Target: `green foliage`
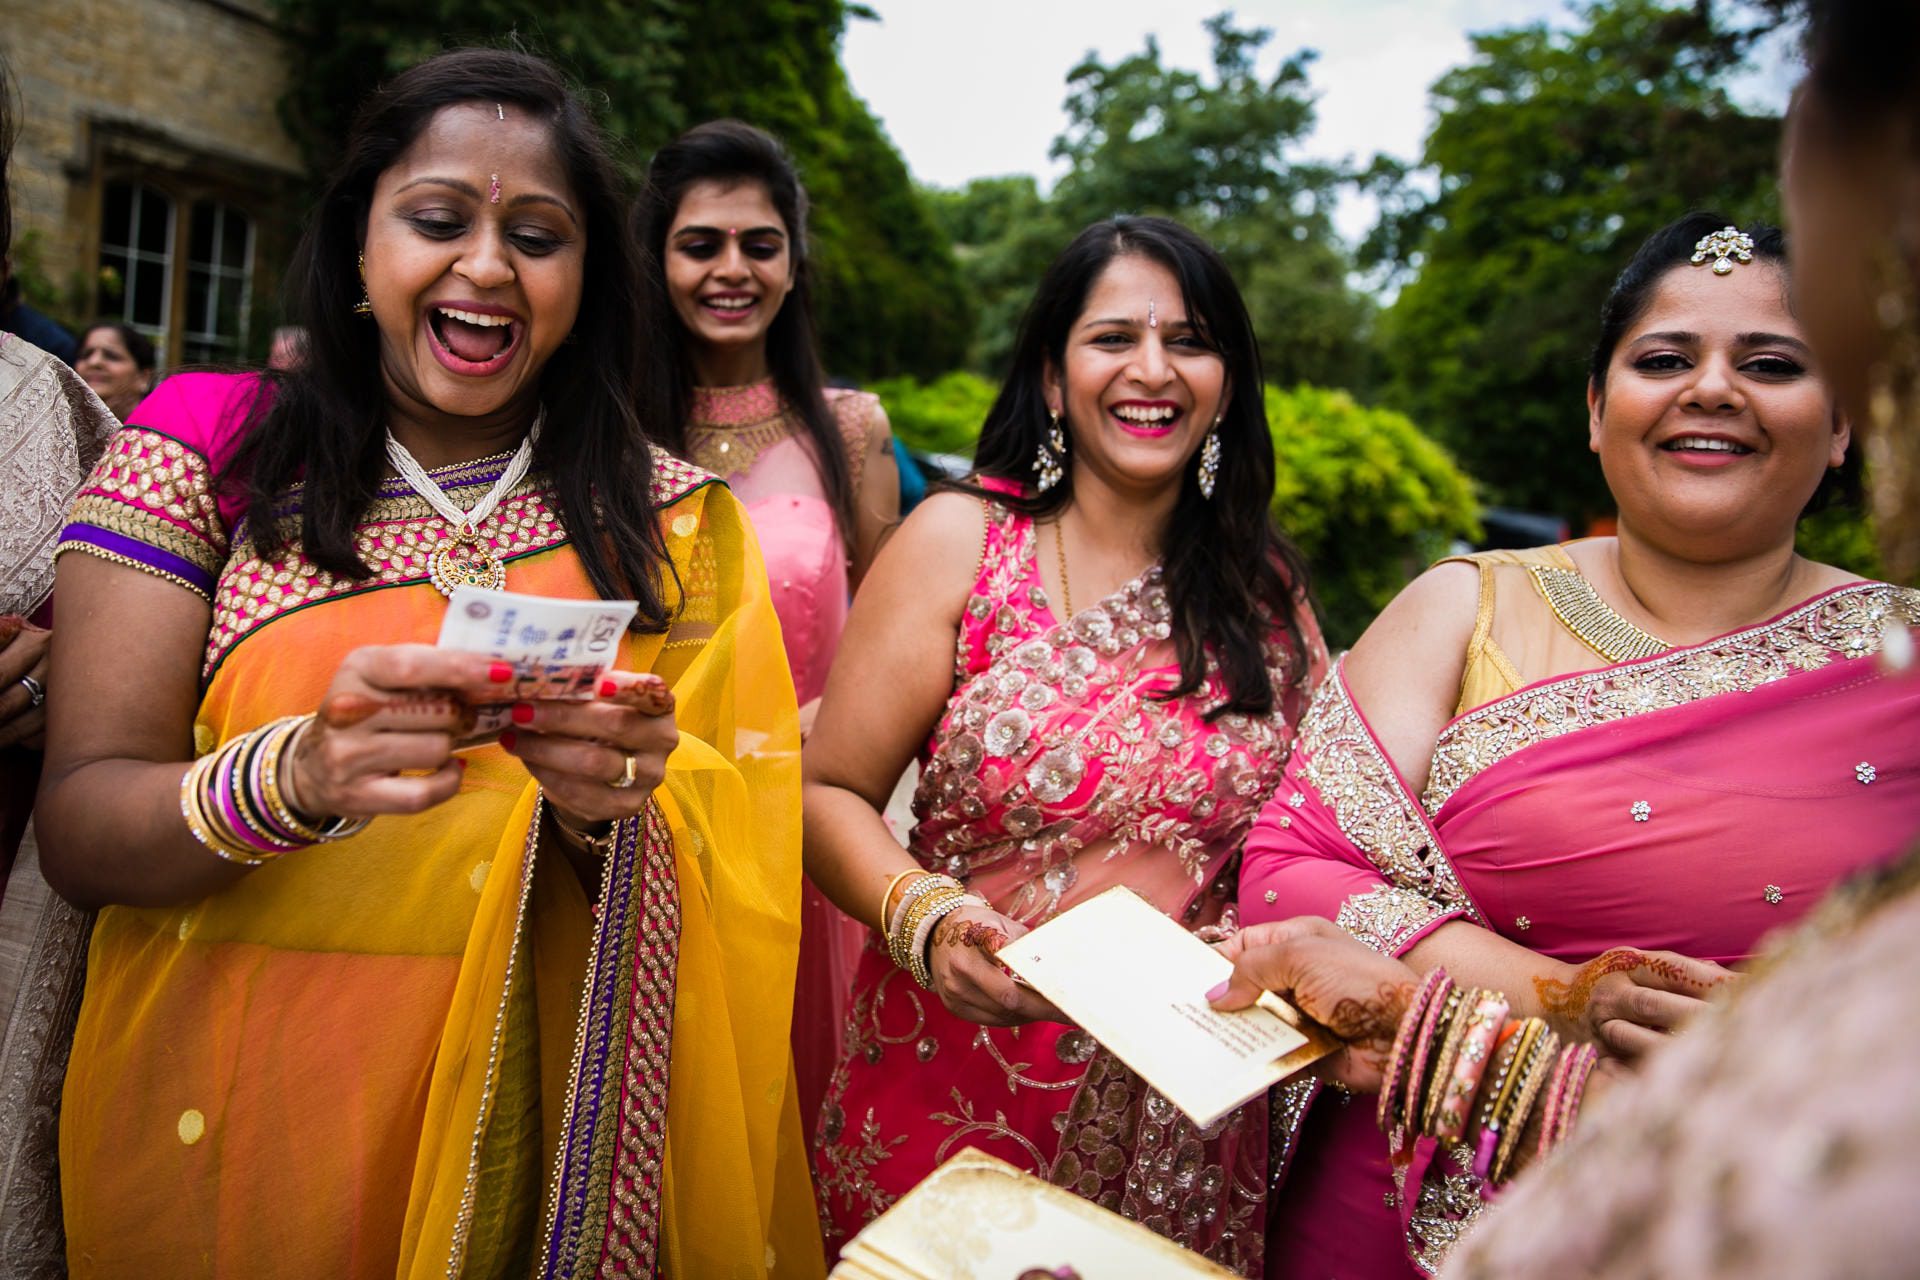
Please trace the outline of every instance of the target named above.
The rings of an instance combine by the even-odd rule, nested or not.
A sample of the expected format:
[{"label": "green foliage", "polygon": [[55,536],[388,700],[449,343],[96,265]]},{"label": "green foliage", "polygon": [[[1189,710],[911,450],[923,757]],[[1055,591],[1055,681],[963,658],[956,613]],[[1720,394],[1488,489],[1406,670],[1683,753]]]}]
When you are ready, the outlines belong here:
[{"label": "green foliage", "polygon": [[1832,565],[1867,578],[1883,579],[1884,572],[1870,514],[1856,507],[1835,506],[1801,519],[1797,528],[1796,551],[1809,559]]},{"label": "green foliage", "polygon": [[1613,279],[1646,235],[1692,208],[1718,207],[1741,223],[1778,218],[1774,176],[1780,121],[1739,111],[1725,90],[1757,33],[1725,26],[1721,6],[1619,0],[1579,7],[1573,31],[1534,24],[1473,37],[1473,59],[1439,78],[1430,94],[1437,122],[1426,143],[1421,181],[1391,161],[1377,161],[1369,178],[1387,210],[1363,252],[1368,261],[1415,275],[1382,318],[1380,347],[1390,380],[1382,399],[1404,409],[1454,450],[1499,502],[1578,517],[1611,507],[1602,479],[1583,443],[1585,368],[1601,303]]},{"label": "green foliage", "polygon": [[1255,57],[1271,36],[1266,29],[1240,29],[1224,14],[1205,23],[1214,41],[1211,77],[1163,65],[1157,42],[1110,65],[1091,55],[1068,75],[1067,125],[1051,152],[1071,166],[1048,198],[1026,177],[984,179],[935,197],[935,211],[955,243],[968,284],[980,302],[981,320],[970,363],[985,373],[1002,371],[1018,318],[1047,263],[1085,224],[1120,213],[1156,213],[1178,218],[1219,247],[1246,296],[1272,379],[1352,385],[1365,377],[1371,304],[1348,288],[1350,262],[1329,221],[1334,195],[1350,177],[1340,168],[1288,158],[1314,126],[1315,112],[1308,75],[1313,53],[1298,51],[1266,79],[1257,74]]},{"label": "green foliage", "polygon": [[971,456],[985,418],[998,392],[993,384],[971,372],[952,371],[924,385],[906,376],[872,383],[866,388],[880,397],[895,435],[911,448],[921,452]]},{"label": "green foliage", "polygon": [[1276,455],[1275,518],[1308,558],[1330,645],[1349,646],[1372,619],[1415,574],[1446,551],[1450,541],[1478,536],[1478,509],[1471,482],[1446,452],[1399,412],[1360,405],[1346,392],[1302,385],[1291,391],[1266,388],[1266,407]]},{"label": "green foliage", "polygon": [[829,372],[862,379],[907,371],[929,376],[964,359],[972,322],[950,246],[916,191],[904,164],[865,105],[853,94],[837,56],[847,18],[866,12],[841,0],[760,0],[723,6],[694,6],[686,0],[432,0],[273,0],[301,43],[281,115],[317,173],[331,167],[357,103],[378,83],[446,46],[513,42],[553,59],[596,96],[602,121],[623,145],[623,165],[636,181],[652,151],[690,125],[725,115],[744,119],[782,136],[796,158],[814,203],[812,239],[824,353]]},{"label": "green foliage", "polygon": [[[1478,536],[1478,509],[1471,482],[1446,452],[1399,412],[1360,405],[1348,392],[1302,385],[1290,391],[1266,387],[1265,403],[1276,456],[1275,519],[1308,557],[1329,641],[1337,646],[1349,645],[1410,578],[1446,551],[1450,541]],[[870,386],[882,399],[896,434],[917,450],[970,456],[997,389],[971,372],[953,372],[925,385],[903,377]]]}]

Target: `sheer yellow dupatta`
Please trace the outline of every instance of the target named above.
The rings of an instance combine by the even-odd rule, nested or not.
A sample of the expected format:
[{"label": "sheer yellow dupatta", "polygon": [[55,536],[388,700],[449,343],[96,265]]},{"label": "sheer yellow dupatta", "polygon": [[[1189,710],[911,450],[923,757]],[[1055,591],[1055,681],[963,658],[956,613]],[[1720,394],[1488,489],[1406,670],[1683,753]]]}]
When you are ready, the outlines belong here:
[{"label": "sheer yellow dupatta", "polygon": [[[684,600],[667,635],[631,637],[623,666],[662,674],[674,689],[680,742],[648,813],[620,825],[595,923],[560,874],[534,874],[540,799],[530,783],[500,843],[462,967],[434,1071],[405,1230],[400,1275],[496,1275],[818,1276],[824,1271],[790,1066],[788,1028],[799,931],[799,739],[794,697],[758,548],[738,501],[699,473],[656,454],[656,497]],[[544,1157],[543,1212],[529,1225],[525,1154],[536,1144]],[[591,929],[583,982],[576,939]]]}]

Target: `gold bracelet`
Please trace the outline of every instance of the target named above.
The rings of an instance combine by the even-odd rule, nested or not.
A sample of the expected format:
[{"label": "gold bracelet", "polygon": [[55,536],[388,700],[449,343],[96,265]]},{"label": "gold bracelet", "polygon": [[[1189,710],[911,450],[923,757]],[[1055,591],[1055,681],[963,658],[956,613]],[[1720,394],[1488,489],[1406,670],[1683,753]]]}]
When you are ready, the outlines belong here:
[{"label": "gold bracelet", "polygon": [[279,784],[282,762],[294,741],[317,717],[308,716],[283,718],[262,731],[274,736],[274,740],[266,744],[261,778],[264,802],[275,819],[291,832],[312,843],[335,841],[357,833],[369,824],[370,819],[329,818],[316,824],[305,820],[293,812]]},{"label": "gold bracelet", "polygon": [[[943,917],[963,908],[985,905],[985,900],[977,895],[961,891],[947,891],[921,917],[909,946],[910,973],[923,989],[932,989],[931,954],[934,936],[933,931]],[[920,935],[925,931],[924,941]]]},{"label": "gold bracelet", "polygon": [[965,896],[965,890],[948,878],[941,877],[947,883],[936,883],[913,900],[890,939],[890,950],[898,967],[912,972],[912,941],[921,923],[932,910],[943,902]]},{"label": "gold bracelet", "polygon": [[1504,1123],[1489,1173],[1489,1181],[1497,1184],[1503,1181],[1539,1093],[1558,1053],[1559,1043],[1557,1034],[1544,1027],[1514,1100],[1510,1114]]},{"label": "gold bracelet", "polygon": [[1453,1061],[1466,1035],[1469,1020],[1483,993],[1479,988],[1469,988],[1460,992],[1460,998],[1441,1048],[1430,1069],[1429,1082],[1420,1112],[1420,1132],[1430,1137],[1444,1095],[1446,1082],[1451,1078]]},{"label": "gold bracelet", "polygon": [[610,825],[607,831],[596,837],[582,829],[574,826],[563,817],[560,810],[549,801],[544,807],[557,830],[579,847],[595,856],[605,859],[612,855],[618,828],[617,822]]},{"label": "gold bracelet", "polygon": [[895,909],[886,934],[889,952],[898,968],[910,968],[908,951],[915,924],[926,905],[926,899],[944,890],[960,891],[962,886],[952,877],[932,873],[909,884],[903,892],[901,902]]},{"label": "gold bracelet", "polygon": [[889,913],[888,908],[895,890],[905,878],[916,875],[931,876],[932,872],[918,866],[914,866],[898,873],[890,878],[883,893],[878,916],[878,930],[883,936],[887,933]]}]

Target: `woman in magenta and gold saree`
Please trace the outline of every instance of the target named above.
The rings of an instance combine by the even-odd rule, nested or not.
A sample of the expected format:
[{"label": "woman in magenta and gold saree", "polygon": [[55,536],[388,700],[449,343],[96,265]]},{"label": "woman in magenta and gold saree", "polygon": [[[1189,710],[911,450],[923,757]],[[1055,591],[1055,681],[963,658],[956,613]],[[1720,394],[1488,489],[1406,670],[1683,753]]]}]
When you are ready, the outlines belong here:
[{"label": "woman in magenta and gold saree", "polygon": [[[830,1249],[840,1245],[956,1150],[974,1145],[1132,1217],[1246,1276],[1260,1271],[1267,1123],[1263,1099],[1200,1131],[1041,999],[1016,987],[991,960],[996,946],[1113,885],[1126,885],[1192,931],[1232,928],[1234,864],[1247,825],[1280,776],[1298,713],[1325,660],[1297,561],[1268,525],[1273,473],[1251,331],[1231,280],[1211,248],[1172,222],[1128,218],[1089,227],[1048,271],[1023,328],[1014,372],[983,430],[972,491],[929,498],[882,553],[855,608],[807,755],[808,871],[830,896],[876,931],[857,972],[841,1055],[816,1130],[815,1172]],[[899,849],[877,812],[913,753],[923,760],[909,850]]]},{"label": "woman in magenta and gold saree", "polygon": [[[61,1118],[62,1179],[71,1271],[89,1275],[818,1276],[822,1269],[787,1049],[788,996],[798,936],[798,722],[761,561],[743,510],[712,476],[645,445],[634,413],[629,348],[634,265],[617,186],[589,119],[552,67],[524,55],[466,49],[432,59],[386,85],[358,131],[294,265],[314,359],[287,376],[176,375],[141,406],[85,487],[61,542],[60,581],[76,637],[55,659],[73,664],[79,709],[54,724],[48,776],[49,871],[61,891],[100,905]],[[512,667],[433,646],[448,608],[448,557],[529,595],[638,600],[641,619],[592,702],[521,702],[500,741],[451,756],[461,719],[445,693],[499,689]],[[272,769],[287,813],[371,819],[356,831],[248,862],[201,834],[207,809],[258,783],[237,769],[224,790],[193,791],[196,772],[282,720],[303,725]],[[97,683],[132,623],[145,665],[132,698]],[[365,496],[342,505],[339,471],[321,445],[364,451]],[[356,231],[363,225],[368,320],[314,301],[354,295]],[[342,387],[368,394],[367,419],[308,412]],[[310,444],[291,482],[265,478]]]},{"label": "woman in magenta and gold saree", "polygon": [[[1920,593],[1858,578],[1793,556],[1793,524],[1825,467],[1839,462],[1847,439],[1783,300],[1780,233],[1756,228],[1726,273],[1712,268],[1723,220],[1699,214],[1656,235],[1621,279],[1594,364],[1593,437],[1621,512],[1620,537],[1443,563],[1398,599],[1328,679],[1307,714],[1283,786],[1250,835],[1240,891],[1250,920],[1321,914],[1376,949],[1507,991],[1516,1008],[1630,1059],[1682,1024],[1770,931],[1798,919],[1839,879],[1897,856],[1920,823],[1920,691],[1881,676],[1872,660],[1889,629],[1920,625]],[[1276,1159],[1287,1162],[1270,1239],[1270,1275],[1388,1277],[1435,1271],[1482,1203],[1477,1180],[1424,1145],[1390,1155],[1369,1107],[1313,1105],[1311,1084],[1281,1090]]]}]

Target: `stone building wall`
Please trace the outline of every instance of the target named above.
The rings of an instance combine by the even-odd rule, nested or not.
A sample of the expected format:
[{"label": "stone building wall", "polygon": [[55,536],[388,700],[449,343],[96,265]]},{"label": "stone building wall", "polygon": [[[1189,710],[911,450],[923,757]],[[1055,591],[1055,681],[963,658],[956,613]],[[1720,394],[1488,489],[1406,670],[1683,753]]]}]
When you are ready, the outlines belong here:
[{"label": "stone building wall", "polygon": [[273,291],[298,211],[289,213],[289,198],[298,191],[304,166],[276,115],[292,52],[263,0],[6,0],[0,40],[15,82],[18,134],[11,171],[16,237],[30,233],[27,265],[59,288],[69,322],[96,311],[102,295],[97,280],[103,183],[116,178],[137,180],[165,193],[185,211],[196,200],[216,198],[256,220],[255,307]]}]

